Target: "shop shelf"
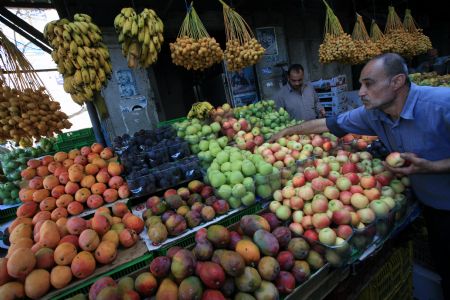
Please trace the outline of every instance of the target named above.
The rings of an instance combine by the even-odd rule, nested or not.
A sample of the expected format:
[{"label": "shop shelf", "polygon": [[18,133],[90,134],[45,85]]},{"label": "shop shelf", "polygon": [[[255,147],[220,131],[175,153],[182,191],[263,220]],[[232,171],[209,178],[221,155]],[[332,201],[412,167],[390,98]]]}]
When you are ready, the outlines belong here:
[{"label": "shop shelf", "polygon": [[378,217],[376,220],[376,230],[377,234],[380,238],[384,238],[388,236],[392,231],[394,228],[396,219],[396,215],[399,209],[400,209],[398,203],[388,214],[387,216],[383,217]]},{"label": "shop shelf", "polygon": [[373,222],[360,229],[358,228],[354,228],[353,231],[353,235],[351,240],[350,243],[353,247],[359,251],[365,250],[373,241],[376,235],[376,222]]},{"label": "shop shelf", "polygon": [[115,280],[128,275],[137,271],[145,267],[148,267],[153,259],[153,253],[148,253],[144,255],[131,261],[116,267],[110,271],[99,275],[82,282],[70,289],[64,291],[52,297],[53,300],[66,299],[74,296],[78,294],[83,294],[87,295],[92,284],[97,280],[102,277],[106,277],[107,276],[111,277]]}]

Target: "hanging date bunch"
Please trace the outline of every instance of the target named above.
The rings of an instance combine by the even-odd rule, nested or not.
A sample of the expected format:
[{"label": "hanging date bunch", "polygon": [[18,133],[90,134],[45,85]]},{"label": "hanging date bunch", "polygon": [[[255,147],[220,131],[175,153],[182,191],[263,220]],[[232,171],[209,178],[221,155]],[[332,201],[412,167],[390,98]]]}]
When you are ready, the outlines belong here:
[{"label": "hanging date bunch", "polygon": [[164,42],[163,34],[164,26],[162,21],[152,9],[145,8],[140,14],[137,14],[133,8],[123,8],[114,21],[114,26],[118,35],[118,40],[122,47],[122,54],[127,58],[128,66],[133,69],[139,65],[146,68],[156,62],[163,42]]},{"label": "hanging date bunch", "polygon": [[60,133],[62,129],[69,129],[71,125],[66,114],[60,111],[60,104],[52,99],[39,77],[29,62],[17,48],[8,40],[4,34],[0,31],[0,70],[8,72],[6,74],[0,71],[0,141],[11,140],[21,143],[25,141],[29,141],[33,138],[39,140],[42,136],[51,137],[56,133]]},{"label": "hanging date bunch", "polygon": [[64,90],[71,95],[72,99],[78,104],[82,105],[86,101],[92,101],[94,97],[94,92],[99,92],[106,83],[112,72],[112,67],[110,59],[110,55],[106,45],[102,43],[102,39],[101,32],[97,25],[93,23],[91,17],[85,14],[75,14],[73,23],[67,19],[61,19],[47,23],[44,30],[44,36],[49,42],[53,49],[52,57],[56,64],[59,72],[63,75],[64,81]]},{"label": "hanging date bunch", "polygon": [[322,63],[330,63],[335,61],[344,63],[348,63],[353,56],[354,58],[354,54],[357,50],[351,36],[349,34],[345,33],[337,17],[334,13],[330,6],[324,1],[326,8],[325,33],[323,42],[319,47],[319,61]]},{"label": "hanging date bunch", "polygon": [[179,33],[175,42],[170,44],[171,56],[174,64],[185,68],[188,70],[204,70],[223,60],[223,52],[219,44],[215,39],[210,37],[199,17],[192,3],[191,3],[180,29]]},{"label": "hanging date bunch", "polygon": [[411,34],[404,29],[402,22],[400,18],[396,12],[394,6],[389,6],[387,20],[385,30],[385,36],[386,42],[390,47],[390,52],[394,52],[407,57],[413,56],[412,55],[414,47],[414,41]]},{"label": "hanging date bunch", "polygon": [[357,14],[357,18],[352,34],[353,43],[358,51],[353,52],[353,57],[350,58],[350,64],[362,64],[366,62],[377,55],[381,54],[381,50],[379,49],[377,44],[371,41],[368,33],[365,26],[361,15]]},{"label": "hanging date bunch", "polygon": [[432,44],[428,36],[423,34],[423,30],[417,27],[416,23],[411,14],[411,10],[406,8],[403,22],[403,26],[405,30],[409,33],[414,45],[411,50],[411,55],[414,56],[425,53],[432,48]]},{"label": "hanging date bunch", "polygon": [[223,6],[224,21],[227,41],[226,43],[225,58],[228,71],[236,71],[255,64],[259,61],[265,52],[264,48],[255,38],[249,26],[240,15],[221,0],[219,0]]},{"label": "hanging date bunch", "polygon": [[383,53],[389,52],[391,48],[391,46],[386,39],[383,33],[374,19],[371,23],[370,34],[370,38],[373,43],[377,46],[379,50]]}]

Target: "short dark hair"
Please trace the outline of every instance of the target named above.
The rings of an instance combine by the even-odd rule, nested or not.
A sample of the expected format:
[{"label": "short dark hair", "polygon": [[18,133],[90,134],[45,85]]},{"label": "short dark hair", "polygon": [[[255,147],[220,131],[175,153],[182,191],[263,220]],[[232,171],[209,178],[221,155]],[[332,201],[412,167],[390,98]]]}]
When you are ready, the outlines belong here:
[{"label": "short dark hair", "polygon": [[410,82],[408,74],[408,68],[406,62],[403,57],[396,53],[386,53],[375,57],[373,60],[381,60],[383,64],[386,74],[390,77],[392,77],[399,74],[404,74],[406,77],[406,81],[409,85]]},{"label": "short dark hair", "polygon": [[304,72],[304,69],[302,65],[300,64],[292,64],[288,69],[288,75],[290,75],[292,71],[299,72],[301,71]]}]

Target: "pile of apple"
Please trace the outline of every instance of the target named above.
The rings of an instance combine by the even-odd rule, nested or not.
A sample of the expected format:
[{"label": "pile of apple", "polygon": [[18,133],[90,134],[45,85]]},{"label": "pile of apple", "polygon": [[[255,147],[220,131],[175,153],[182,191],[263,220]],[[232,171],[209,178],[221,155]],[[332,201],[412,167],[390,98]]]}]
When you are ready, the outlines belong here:
[{"label": "pile of apple", "polygon": [[254,127],[260,128],[263,135],[265,139],[268,139],[272,134],[281,130],[285,128],[296,124],[297,122],[290,117],[287,111],[282,108],[277,109],[274,100],[265,100],[247,106],[239,107],[235,108],[234,112],[236,117],[244,118]]},{"label": "pile of apple", "polygon": [[163,198],[156,196],[150,197],[146,202],[146,209],[142,214],[147,230],[147,235],[154,245],[158,245],[162,243],[169,237],[177,236],[185,232],[186,228],[194,228],[202,223],[210,221],[218,215],[226,214],[230,208],[228,202],[215,196],[212,187],[198,180],[194,180],[188,183],[187,187],[181,187],[177,189],[169,189],[164,193]]},{"label": "pile of apple", "polygon": [[[397,205],[404,205],[406,200],[402,193],[409,184],[407,176],[397,180],[391,172],[386,170],[380,159],[372,159],[371,153],[365,152],[350,153],[344,150],[338,150],[337,156],[328,156],[315,160],[313,166],[305,167],[291,179],[283,189],[275,191],[273,195],[274,200],[270,204],[270,210],[276,214],[279,219],[286,221],[292,219],[292,223],[288,226],[295,234],[307,236],[310,240],[315,240],[329,246],[336,246],[345,242],[353,232],[353,228],[361,229],[372,223],[378,218],[386,218]],[[392,164],[392,156],[387,158],[387,163]]]},{"label": "pile of apple", "polygon": [[227,118],[231,118],[234,117],[234,109],[227,103],[224,104],[215,108],[210,111],[210,119],[214,122],[216,122],[221,123],[223,119]]},{"label": "pile of apple", "polygon": [[191,119],[176,123],[173,125],[177,131],[177,136],[183,138],[189,143],[192,153],[196,154],[201,151],[199,145],[202,140],[215,140],[218,138],[218,134],[221,128],[220,122],[215,122],[208,124],[204,121],[200,120],[196,118]]},{"label": "pile of apple", "polygon": [[94,273],[98,264],[103,265],[112,263],[117,256],[120,247],[129,248],[136,244],[138,240],[138,233],[144,229],[144,222],[138,217],[132,214],[124,203],[119,202],[114,204],[111,211],[106,207],[100,207],[89,221],[80,217],[66,218],[60,218],[56,222],[42,214],[36,215],[33,219],[24,217],[18,218],[8,228],[10,234],[9,239],[11,245],[5,258],[0,258],[0,294],[3,299],[14,299],[18,295],[24,295],[32,299],[39,299],[49,292],[51,288],[60,289],[66,287],[74,279],[83,279]]},{"label": "pile of apple", "polygon": [[374,141],[378,139],[378,137],[377,136],[373,136],[361,135],[349,133],[342,137],[339,141],[341,144],[344,150],[351,151],[361,151],[366,150],[368,145],[369,145]]},{"label": "pile of apple", "polygon": [[220,152],[211,164],[207,171],[207,178],[209,182],[216,190],[217,195],[223,199],[227,200],[232,208],[240,207],[242,203],[246,206],[252,205],[255,201],[255,194],[264,199],[270,198],[273,191],[277,189],[281,186],[279,170],[268,163],[264,161],[263,157],[258,154],[252,154],[251,152],[228,146]]},{"label": "pile of apple", "polygon": [[31,218],[38,213],[47,215],[56,222],[59,218],[82,213],[86,208],[95,209],[100,207],[106,203],[111,203],[129,196],[128,185],[120,175],[123,171],[122,165],[116,161],[113,151],[109,148],[104,148],[101,144],[95,143],[91,146],[72,150],[68,153],[58,152],[53,156],[45,156],[40,159],[32,159],[27,162],[28,167],[21,172],[22,178],[28,181],[28,187],[22,188],[19,193],[19,199],[24,203],[17,209],[17,217],[24,217]]}]

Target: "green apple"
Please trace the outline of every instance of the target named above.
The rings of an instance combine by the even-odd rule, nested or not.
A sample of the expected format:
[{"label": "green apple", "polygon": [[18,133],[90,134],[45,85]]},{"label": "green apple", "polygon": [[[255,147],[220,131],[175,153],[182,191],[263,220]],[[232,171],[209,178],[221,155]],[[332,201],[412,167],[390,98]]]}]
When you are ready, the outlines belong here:
[{"label": "green apple", "polygon": [[242,163],[242,173],[246,176],[252,176],[256,174],[256,168],[254,164],[249,160],[244,160]]},{"label": "green apple", "polygon": [[210,124],[210,126],[212,130],[212,131],[216,133],[220,131],[221,127],[221,126],[218,122],[214,122]]},{"label": "green apple", "polygon": [[225,184],[221,186],[220,186],[217,193],[218,193],[219,197],[221,197],[223,199],[229,199],[232,193],[232,189],[231,186]]},{"label": "green apple", "polygon": [[223,151],[222,151],[218,153],[216,157],[216,161],[220,164],[222,164],[229,161],[230,156],[227,152]]},{"label": "green apple", "polygon": [[240,171],[232,171],[229,177],[229,180],[232,185],[239,184],[237,183],[242,183],[244,179],[244,177]]},{"label": "green apple", "polygon": [[270,185],[265,184],[263,185],[258,185],[256,189],[256,191],[257,195],[264,199],[269,199],[272,194],[272,190],[270,186]]},{"label": "green apple", "polygon": [[254,191],[255,187],[255,183],[252,177],[245,177],[243,181],[243,185],[244,185],[247,191]]},{"label": "green apple", "polygon": [[249,206],[254,204],[256,201],[254,193],[250,192],[246,192],[246,194],[241,198],[242,204],[246,205],[244,206]]},{"label": "green apple", "polygon": [[219,144],[221,148],[223,148],[228,144],[228,140],[229,141],[227,136],[222,136],[224,137],[221,137],[217,139],[217,143]]},{"label": "green apple", "polygon": [[231,169],[231,163],[229,162],[223,162],[225,163],[221,164],[220,171],[224,173],[230,171]]},{"label": "green apple", "polygon": [[235,209],[240,207],[242,205],[241,200],[236,198],[232,196],[227,200],[231,208]]},{"label": "green apple", "polygon": [[231,171],[242,171],[242,161],[239,160],[235,161],[234,161],[230,159],[231,161]]},{"label": "green apple", "polygon": [[199,143],[199,147],[201,151],[204,151],[209,150],[209,141],[207,140],[201,140]]},{"label": "green apple", "polygon": [[235,197],[240,199],[241,198],[246,194],[246,189],[244,185],[240,183],[239,184],[235,184],[232,189],[232,195]]},{"label": "green apple", "polygon": [[219,171],[213,171],[208,175],[211,184],[214,188],[218,188],[226,183],[226,176],[222,173]]}]

